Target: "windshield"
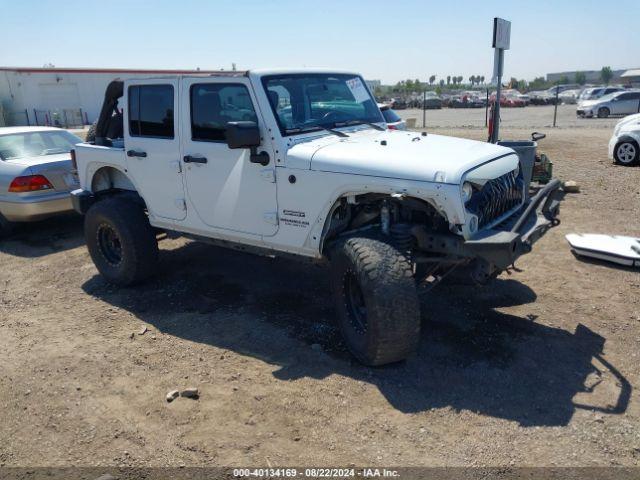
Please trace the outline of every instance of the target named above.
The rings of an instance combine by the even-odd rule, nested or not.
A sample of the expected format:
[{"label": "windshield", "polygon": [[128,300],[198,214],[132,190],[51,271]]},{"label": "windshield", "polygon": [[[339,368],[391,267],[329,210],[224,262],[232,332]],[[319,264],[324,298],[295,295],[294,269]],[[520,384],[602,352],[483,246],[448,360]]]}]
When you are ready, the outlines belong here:
[{"label": "windshield", "polygon": [[347,74],[288,74],[263,77],[262,81],[281,132],[284,136],[300,133],[350,125],[384,122],[379,109],[361,77]]},{"label": "windshield", "polygon": [[390,109],[384,109],[386,110],[382,110],[382,112],[383,116],[387,123],[394,123],[399,122],[402,120],[401,118],[394,110]]},{"label": "windshield", "polygon": [[74,145],[83,141],[69,132],[62,130],[53,130],[51,131],[38,131],[12,134],[4,135],[0,135],[0,159],[5,160],[50,155],[70,152]]}]

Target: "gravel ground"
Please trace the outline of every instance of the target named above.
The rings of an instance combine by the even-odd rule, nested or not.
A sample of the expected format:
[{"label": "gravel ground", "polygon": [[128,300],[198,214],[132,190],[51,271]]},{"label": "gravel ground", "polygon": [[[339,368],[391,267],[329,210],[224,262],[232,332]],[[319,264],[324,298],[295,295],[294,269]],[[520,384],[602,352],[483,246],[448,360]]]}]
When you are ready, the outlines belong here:
[{"label": "gravel ground", "polygon": [[[518,261],[519,269],[478,290],[452,281],[422,297],[423,334],[418,354],[403,364],[374,369],[359,366],[343,349],[332,323],[334,315],[324,270],[284,260],[253,257],[179,239],[161,240],[162,272],[153,280],[137,288],[116,289],[99,277],[84,247],[80,218],[71,217],[30,225],[0,245],[0,459],[0,466],[85,466],[272,465],[535,466],[638,465],[640,458],[640,403],[635,389],[640,385],[640,278],[637,271],[574,258],[562,237],[569,232],[595,232],[639,235],[640,169],[613,166],[605,155],[610,128],[552,129],[540,146],[554,161],[557,176],[579,182],[583,193],[567,196],[561,209],[562,223],[537,244],[534,252]],[[179,398],[168,404],[164,397],[170,390],[199,387],[199,399]],[[482,129],[438,129],[441,133],[482,139]],[[504,138],[524,138],[530,130],[504,130]]]}]

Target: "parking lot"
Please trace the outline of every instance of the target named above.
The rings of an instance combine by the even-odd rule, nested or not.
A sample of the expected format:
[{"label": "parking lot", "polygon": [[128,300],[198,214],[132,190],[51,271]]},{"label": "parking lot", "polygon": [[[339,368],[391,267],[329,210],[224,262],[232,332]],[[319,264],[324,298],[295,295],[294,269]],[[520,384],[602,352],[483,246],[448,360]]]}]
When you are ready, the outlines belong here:
[{"label": "parking lot", "polygon": [[[346,352],[332,323],[334,314],[324,270],[281,259],[260,258],[179,239],[161,240],[161,274],[140,287],[117,289],[99,277],[84,245],[81,219],[73,216],[29,225],[0,245],[0,408],[3,413],[0,425],[0,466],[121,465],[125,466],[234,465],[392,465],[421,466],[472,465],[565,466],[638,465],[640,460],[640,403],[635,389],[640,385],[640,278],[637,271],[574,258],[563,237],[570,232],[638,235],[637,220],[640,214],[640,169],[613,166],[605,155],[614,120],[577,120],[572,105],[558,109],[558,129],[544,128],[553,121],[552,106],[503,110],[503,138],[527,138],[533,127],[548,134],[538,147],[552,158],[556,176],[581,184],[581,194],[567,194],[561,210],[562,223],[542,239],[533,252],[489,286],[477,288],[453,280],[422,296],[423,335],[417,356],[404,363],[375,369],[360,366]],[[428,131],[483,140],[484,109],[427,111]],[[166,392],[192,386],[200,388],[200,398],[165,402]],[[405,118],[423,113],[406,110],[399,112]]]},{"label": "parking lot", "polygon": [[[425,116],[427,128],[475,127],[484,129],[485,123],[485,108],[468,108],[464,109],[450,108],[444,108],[439,110],[426,110]],[[502,128],[552,128],[554,115],[554,106],[550,105],[544,106],[535,106],[531,105],[523,108],[501,108]],[[597,118],[576,118],[576,105],[558,105],[556,122],[557,128],[607,128],[610,132],[619,118],[614,118],[601,119]],[[407,109],[396,112],[406,120],[412,118],[416,118],[416,127],[422,127],[423,111],[415,109]]]}]

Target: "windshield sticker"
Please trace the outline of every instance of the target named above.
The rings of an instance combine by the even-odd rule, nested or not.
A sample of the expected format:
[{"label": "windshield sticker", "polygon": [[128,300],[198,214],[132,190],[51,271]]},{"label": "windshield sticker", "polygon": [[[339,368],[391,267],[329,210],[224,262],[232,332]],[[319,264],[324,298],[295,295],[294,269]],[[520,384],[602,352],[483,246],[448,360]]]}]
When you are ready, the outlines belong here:
[{"label": "windshield sticker", "polygon": [[370,100],[370,97],[359,76],[351,79],[345,80],[347,85],[353,95],[355,100],[360,103]]}]

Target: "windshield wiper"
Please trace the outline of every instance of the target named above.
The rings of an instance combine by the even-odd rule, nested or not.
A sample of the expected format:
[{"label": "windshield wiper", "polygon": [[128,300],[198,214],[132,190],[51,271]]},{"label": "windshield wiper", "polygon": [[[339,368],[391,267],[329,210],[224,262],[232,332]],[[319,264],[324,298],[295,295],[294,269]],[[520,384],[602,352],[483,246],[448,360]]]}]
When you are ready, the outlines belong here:
[{"label": "windshield wiper", "polygon": [[383,131],[386,129],[385,128],[381,126],[374,123],[360,120],[351,120],[343,122],[338,122],[333,125],[338,126],[344,126],[363,125],[367,125],[375,129],[376,130]]},{"label": "windshield wiper", "polygon": [[317,124],[306,127],[302,127],[287,129],[286,132],[289,133],[302,133],[317,130],[323,130],[333,134],[339,137],[348,137],[348,134]]}]

